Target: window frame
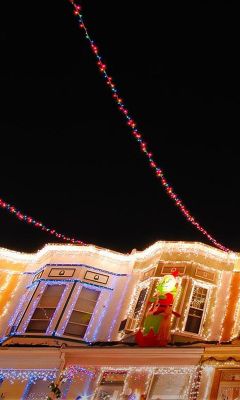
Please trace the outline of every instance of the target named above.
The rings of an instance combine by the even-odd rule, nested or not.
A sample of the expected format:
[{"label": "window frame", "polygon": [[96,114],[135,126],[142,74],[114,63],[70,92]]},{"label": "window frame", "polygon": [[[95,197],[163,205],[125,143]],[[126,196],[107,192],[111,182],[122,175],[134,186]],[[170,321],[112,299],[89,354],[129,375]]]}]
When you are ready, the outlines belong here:
[{"label": "window frame", "polygon": [[[98,400],[100,393],[102,387],[103,390],[104,386],[111,386],[111,382],[112,381],[109,381],[103,382],[105,373],[106,374],[113,375],[120,375],[124,376],[124,379],[120,381],[122,383],[118,385],[122,387],[122,392],[119,393],[117,397],[122,396],[123,392],[124,394],[124,389],[126,384],[126,380],[129,373],[129,370],[121,370],[121,367],[118,372],[109,370],[107,369],[102,371],[100,376],[99,378],[99,382],[96,388],[95,394],[94,395],[93,400]],[[116,381],[115,383],[117,387],[118,386]],[[112,385],[113,387],[114,385],[114,384]]]},{"label": "window frame", "polygon": [[[190,293],[188,304],[187,311],[184,323],[183,333],[188,334],[186,335],[200,336],[201,338],[202,333],[203,325],[205,321],[206,317],[206,311],[207,305],[209,298],[211,290],[211,286],[204,284],[204,282],[194,281],[192,286],[191,295]],[[191,303],[193,295],[194,289],[196,286],[207,290],[206,298],[205,299],[204,306],[202,310],[202,315],[200,324],[199,328],[198,333],[193,332],[186,330],[186,327],[190,309],[195,307],[191,307]]]},{"label": "window frame", "polygon": [[[135,302],[132,304],[130,314],[125,318],[129,319],[129,318],[136,322],[135,330],[141,326],[143,321],[145,317],[146,310],[148,303],[150,297],[153,289],[154,283],[154,278],[152,281],[151,277],[145,281],[140,282],[137,287],[136,290],[135,294],[136,298]],[[146,293],[142,302],[142,304],[140,308],[135,315],[135,310],[140,297],[141,292],[146,289]]]},{"label": "window frame", "polygon": [[[62,336],[71,338],[75,338],[80,340],[84,339],[84,338],[87,333],[89,327],[96,311],[96,307],[97,305],[102,292],[103,291],[90,288],[87,286],[86,288],[84,285],[80,285],[80,290],[77,296],[76,295],[76,300],[74,303],[73,307],[70,312],[68,318],[66,325],[62,334]],[[80,336],[81,335],[75,335],[67,333],[65,333],[68,325],[72,323],[73,325],[73,322],[69,322],[72,315],[74,311],[81,313],[91,314],[88,324],[76,323],[78,325],[82,326],[86,326],[86,331],[85,329],[84,335]],[[83,290],[84,289],[91,290],[99,293],[96,302],[94,301],[92,302],[95,302],[95,305],[92,313],[85,312],[80,310],[75,310],[75,307],[80,297]],[[64,316],[63,314],[62,319]]]},{"label": "window frame", "polygon": [[[33,312],[26,328],[25,332],[31,334],[38,334],[38,333],[46,335],[53,319],[54,319],[55,314],[59,307],[59,304],[64,293],[67,287],[66,283],[60,284],[56,283],[52,284],[47,283],[44,288],[43,292],[40,297],[38,302]],[[60,294],[61,295],[57,297],[57,300],[56,305],[49,307],[51,306],[41,306],[41,302],[45,296],[47,300],[46,292],[50,289],[48,288],[55,287],[63,287],[63,288]],[[40,330],[38,331],[32,330],[34,331],[28,330],[31,323],[31,322],[35,322],[34,321],[44,322],[48,322],[45,331]],[[53,314],[46,318],[33,318],[33,317],[37,310],[51,310]]]},{"label": "window frame", "polygon": [[23,334],[27,336],[52,336],[53,331],[57,327],[58,323],[59,317],[64,309],[65,305],[69,298],[69,294],[74,284],[73,282],[61,281],[56,281],[56,285],[66,286],[65,287],[59,300],[52,317],[49,323],[45,332],[28,332],[27,330],[33,315],[39,304],[41,300],[47,286],[54,285],[51,280],[45,281],[38,283],[27,303],[25,309],[19,322],[16,331],[15,331],[18,336]]},{"label": "window frame", "polygon": [[[148,285],[147,287],[146,285],[145,287],[139,289],[137,300],[134,306],[132,313],[133,319],[139,319],[140,316],[145,305],[147,297],[148,297],[149,289]],[[142,292],[145,292],[144,296],[142,298]],[[137,310],[137,307],[140,303],[140,308],[139,306]]]}]

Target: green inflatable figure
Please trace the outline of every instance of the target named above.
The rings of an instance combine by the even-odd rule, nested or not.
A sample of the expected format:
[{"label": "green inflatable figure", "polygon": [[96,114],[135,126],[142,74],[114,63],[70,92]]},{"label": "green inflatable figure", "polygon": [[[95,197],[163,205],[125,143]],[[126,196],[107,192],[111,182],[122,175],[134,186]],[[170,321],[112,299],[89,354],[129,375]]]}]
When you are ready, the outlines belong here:
[{"label": "green inflatable figure", "polygon": [[143,330],[138,331],[136,335],[136,340],[139,345],[144,346],[164,346],[168,343],[170,330],[171,316],[173,314],[178,317],[181,315],[177,313],[172,310],[173,302],[177,292],[177,281],[176,277],[179,273],[175,270],[171,275],[165,275],[161,281],[156,288],[157,294],[153,298],[149,300],[150,306],[146,314],[146,317],[144,323]]}]

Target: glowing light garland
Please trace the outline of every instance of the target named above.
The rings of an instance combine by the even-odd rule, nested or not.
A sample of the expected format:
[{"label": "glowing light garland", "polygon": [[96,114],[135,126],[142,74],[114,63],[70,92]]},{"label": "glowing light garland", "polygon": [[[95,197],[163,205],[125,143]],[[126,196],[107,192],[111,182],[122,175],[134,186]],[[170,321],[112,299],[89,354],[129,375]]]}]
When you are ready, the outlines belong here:
[{"label": "glowing light garland", "polygon": [[[179,367],[175,366],[161,366],[141,367],[133,366],[103,367],[99,370],[94,367],[85,368],[78,365],[70,365],[61,372],[59,382],[64,383],[64,387],[63,391],[66,392],[61,398],[68,398],[67,393],[73,383],[86,380],[86,387],[84,387],[84,393],[81,398],[94,398],[101,388],[101,383],[103,378],[109,375],[123,375],[124,383],[122,395],[126,395],[131,388],[131,396],[136,395],[139,399],[141,394],[146,395],[151,386],[152,378],[158,376],[168,376],[185,375],[189,377],[183,396],[180,398],[187,399],[196,400],[199,393],[199,387],[201,376],[201,368],[194,366]],[[0,379],[8,381],[12,384],[16,382],[27,382],[24,392],[26,399],[31,386],[35,384],[37,380],[50,381],[57,379],[58,373],[58,369],[0,369]],[[90,394],[90,385],[94,380],[94,391]],[[209,364],[203,367],[203,372],[209,371]]]},{"label": "glowing light garland", "polygon": [[210,366],[217,368],[219,367],[230,368],[239,368],[240,366],[240,361],[237,359],[233,357],[228,357],[228,359],[222,360],[221,361],[216,359],[216,358],[212,356],[202,361],[202,365],[204,366],[206,365],[207,367]]},{"label": "glowing light garland", "polygon": [[125,299],[126,293],[128,289],[129,282],[131,278],[129,274],[127,281],[124,282],[124,287],[122,288],[122,292],[121,296],[118,300],[118,304],[115,310],[115,318],[113,318],[108,332],[107,341],[111,341],[112,339],[112,335],[114,331],[116,328],[116,323],[119,318],[120,320],[120,312],[122,308],[123,303]]},{"label": "glowing light garland", "polygon": [[43,284],[38,293],[39,294],[35,298],[31,303],[31,307],[28,313],[28,317],[27,317],[22,325],[22,329],[20,330],[19,328],[18,333],[21,334],[25,333],[25,332],[28,326],[36,308],[41,299],[42,295],[46,288],[45,284],[44,286]]},{"label": "glowing light garland", "polygon": [[112,96],[116,103],[120,112],[121,112],[126,120],[126,122],[130,129],[132,134],[138,143],[141,151],[144,153],[148,160],[149,164],[157,178],[159,179],[169,198],[173,200],[176,206],[181,212],[187,220],[211,242],[217,247],[225,251],[231,251],[229,249],[220,243],[206,230],[199,223],[192,215],[175,192],[172,186],[168,182],[162,170],[154,159],[153,154],[147,148],[147,144],[143,137],[142,133],[139,132],[135,121],[130,114],[117,90],[116,86],[113,82],[113,78],[106,72],[107,66],[100,55],[98,47],[89,35],[88,30],[81,13],[81,6],[76,4],[74,0],[69,0],[74,8],[74,15],[79,19],[79,26],[85,33],[85,37],[89,43],[92,51],[96,57],[98,69],[103,76],[107,84],[112,92]]},{"label": "glowing light garland", "polygon": [[17,327],[22,317],[22,315],[24,312],[25,311],[24,304],[28,304],[28,300],[30,300],[30,296],[31,296],[33,292],[36,288],[38,284],[37,281],[33,286],[24,293],[19,302],[17,307],[16,307],[15,311],[10,318],[8,323],[8,327],[12,327],[14,325],[15,329]]},{"label": "glowing light garland", "polygon": [[[148,296],[150,287],[152,287],[152,285],[153,281],[157,280],[158,282],[159,278],[152,277],[145,281],[141,282],[138,283],[135,288],[130,301],[127,313],[127,318],[133,318],[138,323],[140,320],[142,316],[144,305],[145,307],[146,300]],[[139,299],[140,294],[143,289],[147,289],[147,291],[144,296],[140,304],[139,310],[137,312],[135,317],[134,315],[134,311],[136,306]]]},{"label": "glowing light garland", "polygon": [[201,381],[202,373],[202,369],[201,367],[197,367],[195,373],[192,377],[191,388],[189,395],[189,400],[197,400],[198,398]]},{"label": "glowing light garland", "polygon": [[21,400],[26,400],[29,395],[30,391],[32,387],[33,383],[35,383],[35,380],[32,376],[27,383],[27,385],[26,385],[23,393],[22,398]]},{"label": "glowing light garland", "polygon": [[[96,317],[98,313],[98,309],[94,312],[88,328],[86,332],[86,338],[84,339],[88,340],[88,335],[92,328],[95,324],[95,329],[93,333],[92,334],[92,339],[90,339],[94,342],[98,340],[100,330],[106,314],[111,303],[112,298],[115,293],[113,292],[109,293],[103,291],[100,295],[100,299],[98,301],[98,305],[103,298],[103,302],[102,304],[103,310],[102,310],[96,324]],[[115,280],[114,285],[115,288],[116,284],[116,277],[113,279]]]},{"label": "glowing light garland", "polygon": [[210,391],[214,375],[215,371],[215,368],[212,366],[208,366],[208,365],[202,367],[202,383],[206,383],[203,385],[202,384],[203,391],[202,396],[202,400],[208,400],[210,396]]},{"label": "glowing light garland", "polygon": [[[158,241],[153,244],[142,251],[138,251],[132,254],[125,254],[121,253],[97,246],[89,245],[81,247],[81,253],[92,257],[95,255],[108,258],[123,264],[120,268],[123,268],[126,261],[144,261],[151,257],[164,257],[167,255],[171,256],[176,255],[184,256],[184,260],[181,262],[197,260],[202,257],[209,262],[220,262],[224,264],[224,268],[233,269],[235,270],[235,265],[239,259],[239,254],[232,252],[225,252],[206,244],[197,242],[169,241]],[[79,254],[79,246],[71,244],[58,244],[47,244],[40,250],[32,254],[13,251],[4,248],[0,248],[0,258],[1,258],[12,263],[37,263],[52,253],[53,251],[55,255],[66,251],[72,255]],[[148,268],[139,266],[137,269],[144,271]],[[3,268],[7,273],[9,270]],[[238,271],[238,267],[236,266],[236,271]],[[18,270],[13,272],[19,272]]]},{"label": "glowing light garland", "polygon": [[224,322],[228,313],[229,313],[229,306],[231,309],[231,304],[229,304],[229,300],[231,292],[232,280],[233,276],[231,276],[230,279],[228,290],[225,297],[224,302],[224,310],[222,310],[221,330],[220,333],[219,340],[220,344],[222,340],[223,339],[225,327],[224,326]]},{"label": "glowing light garland", "polygon": [[68,365],[66,369],[64,370],[62,374],[65,379],[74,379],[75,375],[84,374],[91,378],[93,378],[95,375],[95,370],[93,367],[85,368],[78,365]]},{"label": "glowing light garland", "polygon": [[52,380],[56,379],[57,373],[57,369],[5,369],[0,369],[0,377],[4,380],[6,380],[13,384],[16,380],[18,380],[22,382],[30,380],[34,382],[34,381],[38,379],[47,380]]},{"label": "glowing light garland", "polygon": [[0,208],[1,208],[8,211],[8,212],[12,214],[21,221],[25,222],[28,224],[32,225],[37,228],[52,235],[59,239],[75,244],[86,245],[85,243],[77,239],[68,237],[63,234],[58,232],[54,229],[46,227],[43,223],[26,214],[25,214],[9,203],[5,202],[1,197],[0,199]]},{"label": "glowing light garland", "polygon": [[[209,288],[209,292],[207,296],[206,305],[206,309],[205,307],[204,313],[205,319],[204,317],[202,328],[202,337],[207,340],[210,338],[212,330],[212,325],[214,322],[216,316],[215,315],[215,309],[217,302],[217,296],[216,291],[217,293],[217,288],[213,286]],[[219,279],[218,282],[220,281]]]},{"label": "glowing light garland", "polygon": [[[141,371],[137,373],[134,371],[129,370],[126,376],[122,393],[126,395],[129,390],[133,391],[133,392],[129,399],[130,400],[130,398],[135,399],[139,399],[141,394],[146,395],[147,392],[151,381],[153,376],[153,375],[152,371],[146,372],[145,370],[142,374]],[[139,384],[145,387],[143,391],[142,390],[140,391],[137,387]],[[133,396],[138,395],[138,398]],[[134,389],[132,389],[132,386],[134,386]]]}]

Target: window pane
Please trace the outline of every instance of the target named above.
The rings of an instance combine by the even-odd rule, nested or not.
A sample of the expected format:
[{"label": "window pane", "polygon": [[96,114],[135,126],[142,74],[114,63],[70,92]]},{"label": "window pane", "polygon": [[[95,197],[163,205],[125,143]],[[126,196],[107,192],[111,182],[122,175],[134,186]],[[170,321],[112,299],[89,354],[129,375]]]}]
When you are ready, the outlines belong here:
[{"label": "window pane", "polygon": [[67,335],[79,337],[83,338],[85,334],[87,327],[85,326],[76,324],[68,323],[67,327],[66,328],[64,333]]},{"label": "window pane", "polygon": [[28,326],[27,331],[28,332],[35,332],[42,333],[46,331],[49,324],[49,322],[48,320],[44,321],[38,320],[40,321],[33,321],[31,320]]},{"label": "window pane", "polygon": [[57,305],[60,299],[64,289],[65,289],[65,285],[48,285],[45,290],[38,305],[38,309],[40,307],[51,307],[56,308]]},{"label": "window pane", "polygon": [[171,374],[167,375],[163,374],[161,375],[155,375],[152,384],[150,391],[149,398],[151,400],[182,400],[187,398],[188,392],[188,384],[190,377],[186,374]]},{"label": "window pane", "polygon": [[119,332],[123,330],[124,330],[125,327],[127,322],[127,319],[126,319],[122,321],[121,322],[119,328]]},{"label": "window pane", "polygon": [[196,286],[194,288],[192,297],[191,302],[191,306],[195,308],[202,309],[204,308],[204,304],[206,299],[207,293],[207,289]]},{"label": "window pane", "polygon": [[190,308],[189,311],[189,315],[200,318],[200,319],[202,318],[203,310],[192,308]]},{"label": "window pane", "polygon": [[35,383],[32,383],[26,399],[29,400],[42,400],[46,398],[49,392],[49,387],[50,381],[46,381],[38,379]]},{"label": "window pane", "polygon": [[126,373],[107,373],[109,372],[105,373],[97,393],[95,399],[98,400],[105,398],[111,399],[112,400],[119,400],[123,397],[121,395],[123,391],[124,383],[126,377]]},{"label": "window pane", "polygon": [[192,316],[188,316],[187,322],[186,324],[185,331],[195,333],[199,333],[199,331],[201,323],[201,318],[197,318]]},{"label": "window pane", "polygon": [[88,325],[90,321],[92,314],[88,314],[76,311],[73,311],[69,320],[69,322],[72,322],[82,324]]},{"label": "window pane", "polygon": [[240,399],[240,370],[238,369],[233,369],[232,371],[230,370],[224,370],[221,372],[219,388],[218,389],[218,393],[217,400],[236,400]]},{"label": "window pane", "polygon": [[98,299],[100,293],[101,292],[96,290],[90,289],[83,287],[80,294],[81,298],[83,298],[94,301],[96,302]]},{"label": "window pane", "polygon": [[51,319],[54,313],[55,309],[51,309],[37,308],[34,313],[31,319]]},{"label": "window pane", "polygon": [[117,383],[105,385],[102,387],[100,387],[96,397],[96,400],[106,399],[119,400],[122,398],[121,394],[123,391],[124,384]]},{"label": "window pane", "polygon": [[80,297],[77,302],[74,308],[77,310],[92,313],[96,304],[96,302],[91,301],[84,299]]}]

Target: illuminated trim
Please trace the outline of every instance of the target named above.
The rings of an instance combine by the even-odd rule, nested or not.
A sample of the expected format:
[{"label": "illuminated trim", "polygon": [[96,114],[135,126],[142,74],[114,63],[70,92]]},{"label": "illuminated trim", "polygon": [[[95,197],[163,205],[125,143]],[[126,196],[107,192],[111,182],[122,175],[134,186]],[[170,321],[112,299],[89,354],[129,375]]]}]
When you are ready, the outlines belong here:
[{"label": "illuminated trim", "polygon": [[[83,246],[79,246],[68,244],[48,244],[36,253],[23,253],[10,250],[4,248],[0,248],[0,259],[7,260],[15,263],[20,262],[36,263],[39,259],[47,254],[47,253],[52,251],[57,252],[68,252],[82,254],[90,253],[99,255],[110,258],[117,261],[133,261],[144,260],[149,257],[153,257],[157,255],[161,255],[161,252],[171,252],[191,254],[191,253],[196,256],[201,255],[206,257],[213,258],[228,264],[232,264],[233,268],[235,262],[240,259],[239,253],[232,252],[228,253],[205,244],[197,242],[169,241],[158,241],[144,250],[130,254],[125,254],[102,248],[93,245]],[[26,266],[22,266],[23,269]]]}]

